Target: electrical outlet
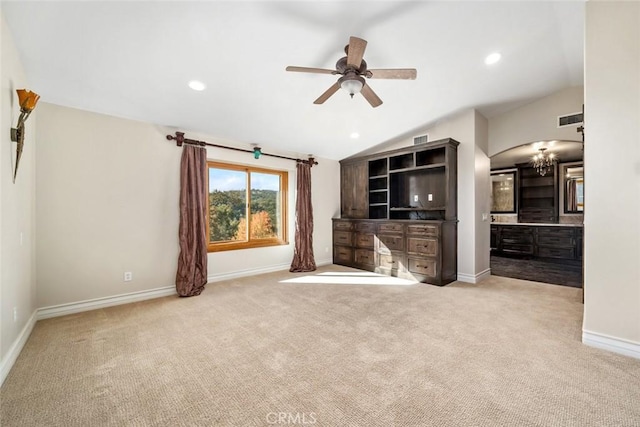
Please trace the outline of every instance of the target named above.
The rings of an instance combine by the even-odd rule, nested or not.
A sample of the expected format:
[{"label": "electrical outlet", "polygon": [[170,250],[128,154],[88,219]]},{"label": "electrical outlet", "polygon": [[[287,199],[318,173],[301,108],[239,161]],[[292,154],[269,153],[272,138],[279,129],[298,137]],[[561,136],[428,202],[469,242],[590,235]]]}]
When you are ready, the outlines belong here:
[{"label": "electrical outlet", "polygon": [[327,247],[325,247],[325,253],[328,253],[329,252],[329,248]]},{"label": "electrical outlet", "polygon": [[433,194],[428,194],[428,201],[433,201]]},{"label": "electrical outlet", "polygon": [[419,197],[418,195],[414,195],[414,199],[413,200],[414,202],[418,202],[419,201]]},{"label": "electrical outlet", "polygon": [[13,310],[13,321],[14,323],[17,322],[18,316],[18,312],[17,307],[14,307]]},{"label": "electrical outlet", "polygon": [[125,282],[132,281],[132,272],[125,272],[124,275],[124,280]]}]

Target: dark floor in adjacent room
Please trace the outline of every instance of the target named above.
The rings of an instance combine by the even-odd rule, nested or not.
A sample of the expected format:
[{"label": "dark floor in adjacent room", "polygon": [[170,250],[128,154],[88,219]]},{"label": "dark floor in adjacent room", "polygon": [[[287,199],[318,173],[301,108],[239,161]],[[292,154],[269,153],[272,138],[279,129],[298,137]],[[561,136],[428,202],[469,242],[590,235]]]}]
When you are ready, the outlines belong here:
[{"label": "dark floor in adjacent room", "polygon": [[491,274],[493,275],[560,285],[581,288],[583,280],[582,273],[582,260],[544,260],[527,257],[505,256],[494,255],[492,252],[490,260]]}]

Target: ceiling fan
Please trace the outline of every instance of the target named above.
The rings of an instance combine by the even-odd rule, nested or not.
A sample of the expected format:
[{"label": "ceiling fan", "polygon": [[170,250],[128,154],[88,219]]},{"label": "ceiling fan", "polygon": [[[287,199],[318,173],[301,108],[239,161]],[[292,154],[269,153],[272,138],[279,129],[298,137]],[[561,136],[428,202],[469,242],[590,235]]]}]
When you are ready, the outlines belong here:
[{"label": "ceiling fan", "polygon": [[314,101],[314,104],[322,104],[340,88],[345,89],[353,99],[354,94],[360,92],[369,103],[375,108],[382,104],[382,101],[375,93],[365,81],[364,77],[368,78],[387,79],[416,79],[417,73],[416,69],[367,69],[367,64],[363,59],[364,52],[368,41],[352,36],[351,36],[348,44],[345,48],[346,56],[338,60],[336,64],[336,70],[293,66],[286,67],[286,71],[324,74],[341,75],[342,77]]}]

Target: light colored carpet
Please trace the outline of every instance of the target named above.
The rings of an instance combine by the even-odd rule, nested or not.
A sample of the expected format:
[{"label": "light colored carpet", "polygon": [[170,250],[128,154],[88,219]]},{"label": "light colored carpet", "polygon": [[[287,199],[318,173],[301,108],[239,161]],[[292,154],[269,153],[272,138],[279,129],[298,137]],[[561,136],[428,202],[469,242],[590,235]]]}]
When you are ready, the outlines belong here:
[{"label": "light colored carpet", "polygon": [[328,265],[311,274],[281,272],[209,284],[202,296],[190,298],[169,297],[40,321],[0,391],[0,425],[6,426],[266,426],[273,425],[368,426],[640,426],[640,361],[584,346],[580,343],[582,315],[581,290],[493,276],[477,286],[457,282],[442,288],[428,285],[380,285],[378,279],[355,275],[357,270]]}]

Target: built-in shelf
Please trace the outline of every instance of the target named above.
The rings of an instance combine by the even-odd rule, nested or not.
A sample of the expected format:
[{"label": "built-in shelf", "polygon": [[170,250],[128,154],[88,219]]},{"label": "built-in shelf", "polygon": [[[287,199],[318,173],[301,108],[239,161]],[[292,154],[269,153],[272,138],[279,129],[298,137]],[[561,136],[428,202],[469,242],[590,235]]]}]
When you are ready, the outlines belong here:
[{"label": "built-in shelf", "polygon": [[[459,142],[448,138],[413,146],[405,147],[341,161],[341,218],[334,220],[333,235],[333,261],[337,264],[438,285],[444,285],[457,279],[457,149]],[[366,208],[362,210],[360,202],[366,203]]]},{"label": "built-in shelf", "polygon": [[415,152],[416,160],[416,167],[437,164],[442,163],[446,163],[446,151],[444,147],[434,149]]},{"label": "built-in shelf", "polygon": [[392,175],[405,172],[410,171],[416,170],[416,168],[410,167],[411,168],[395,169],[390,171],[389,174]]},{"label": "built-in shelf", "polygon": [[393,207],[389,209],[391,210],[389,211],[405,212],[410,212],[429,211],[438,211],[445,210],[445,207]]},{"label": "built-in shelf", "polygon": [[430,169],[445,168],[447,164],[443,163],[434,163],[434,164],[418,166],[416,168],[412,168],[415,170]]},{"label": "built-in shelf", "polygon": [[414,158],[414,153],[406,153],[389,157],[389,171],[395,171],[403,169],[407,169],[415,167]]},{"label": "built-in shelf", "polygon": [[378,159],[369,161],[369,176],[372,178],[382,177],[386,175],[388,171],[387,164],[387,158]]}]

